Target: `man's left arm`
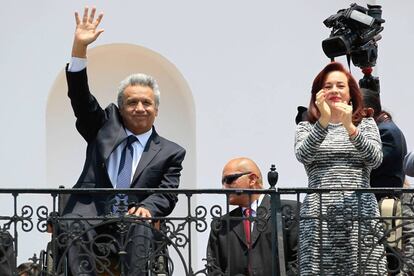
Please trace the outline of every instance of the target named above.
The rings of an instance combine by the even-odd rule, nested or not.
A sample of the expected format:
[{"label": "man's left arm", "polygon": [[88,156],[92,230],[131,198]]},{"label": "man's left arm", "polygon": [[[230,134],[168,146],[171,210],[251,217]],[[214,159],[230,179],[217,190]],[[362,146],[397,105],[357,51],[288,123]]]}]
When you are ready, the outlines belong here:
[{"label": "man's left arm", "polygon": [[[173,210],[176,204],[177,200],[177,195],[168,193],[168,194],[155,193],[150,195],[141,202],[140,202],[138,207],[133,208],[129,209],[128,213],[143,217],[151,217],[166,216],[170,214]],[[165,170],[162,177],[158,188],[166,189],[167,188],[178,188],[181,174],[182,166],[182,162],[184,159],[186,152],[184,149],[180,148],[176,153],[169,157],[168,162],[168,166]]]}]

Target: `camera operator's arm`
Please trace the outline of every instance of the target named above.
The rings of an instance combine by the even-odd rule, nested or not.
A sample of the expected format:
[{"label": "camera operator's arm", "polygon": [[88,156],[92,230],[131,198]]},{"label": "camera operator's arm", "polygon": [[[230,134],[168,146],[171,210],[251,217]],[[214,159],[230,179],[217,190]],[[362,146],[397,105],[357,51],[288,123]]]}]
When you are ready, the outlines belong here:
[{"label": "camera operator's arm", "polygon": [[88,7],[84,7],[84,13],[81,19],[77,11],[75,13],[76,27],[73,44],[72,51],[72,57],[82,58],[86,58],[87,50],[88,45],[95,41],[100,34],[105,30],[101,29],[96,29],[100,23],[104,13],[100,13],[96,20],[94,20],[96,9],[97,8],[93,7],[90,13]]}]

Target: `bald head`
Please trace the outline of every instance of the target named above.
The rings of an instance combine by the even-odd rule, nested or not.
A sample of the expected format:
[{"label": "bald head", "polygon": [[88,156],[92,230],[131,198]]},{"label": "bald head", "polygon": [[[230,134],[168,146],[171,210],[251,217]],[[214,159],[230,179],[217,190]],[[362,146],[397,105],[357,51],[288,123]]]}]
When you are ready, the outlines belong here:
[{"label": "bald head", "polygon": [[261,190],[262,186],[262,176],[259,168],[256,163],[252,160],[248,158],[244,157],[238,157],[240,158],[235,158],[227,162],[223,169],[223,176],[225,176],[225,172],[228,171],[243,173],[244,172],[251,172],[251,173],[256,175],[257,177],[257,181],[260,185],[260,187],[255,187]]},{"label": "bald head", "polygon": [[[255,162],[248,158],[242,157],[240,158],[236,158],[231,160],[224,166],[222,176],[222,182],[223,188],[251,189],[263,189],[262,176],[259,168]],[[229,199],[229,204],[233,205],[237,205],[245,207],[250,206],[250,202],[255,200],[261,195],[257,194],[252,194],[250,198],[248,194],[230,194]]]}]

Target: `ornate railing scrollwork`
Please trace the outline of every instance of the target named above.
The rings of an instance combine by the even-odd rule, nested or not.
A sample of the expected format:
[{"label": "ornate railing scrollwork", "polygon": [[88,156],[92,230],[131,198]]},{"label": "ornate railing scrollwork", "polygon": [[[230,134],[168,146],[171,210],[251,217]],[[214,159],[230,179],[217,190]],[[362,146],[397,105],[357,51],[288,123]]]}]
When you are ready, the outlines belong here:
[{"label": "ornate railing scrollwork", "polygon": [[[14,209],[8,214],[0,214],[0,265],[5,262],[17,276],[16,254],[26,245],[18,242],[20,232],[29,233],[35,238],[40,234],[46,235],[50,233],[50,242],[40,255],[35,255],[28,261],[32,264],[26,267],[27,271],[42,270],[42,275],[57,276],[68,271],[68,255],[75,246],[80,249],[75,257],[81,274],[124,275],[131,271],[140,270],[152,275],[227,275],[216,261],[209,256],[199,253],[204,251],[211,231],[230,230],[228,217],[223,218],[232,207],[213,201],[219,195],[224,195],[228,199],[231,193],[258,193],[271,195],[272,201],[294,196],[298,199],[307,194],[312,194],[324,204],[314,204],[319,209],[312,215],[301,215],[301,203],[296,201],[297,206],[275,202],[277,216],[273,216],[271,209],[259,206],[251,221],[256,232],[269,234],[278,223],[282,223],[284,231],[290,231],[304,221],[312,220],[326,228],[320,235],[327,235],[329,243],[322,244],[321,253],[327,245],[334,248],[330,250],[336,259],[336,263],[346,263],[348,256],[341,251],[342,242],[336,235],[358,240],[358,245],[373,249],[363,256],[356,250],[352,256],[360,262],[357,269],[343,265],[333,266],[329,263],[323,263],[322,275],[373,275],[372,268],[368,273],[364,261],[374,257],[374,248],[383,247],[383,253],[380,259],[394,260],[395,267],[389,268],[388,273],[407,275],[414,272],[414,190],[398,190],[404,195],[401,206],[402,216],[367,216],[361,208],[364,197],[367,193],[375,193],[375,189],[349,190],[357,195],[358,204],[348,202],[346,196],[341,204],[324,202],[326,193],[335,192],[342,196],[350,194],[340,189],[273,189],[266,190],[204,190],[174,189],[173,192],[186,198],[181,213],[174,213],[168,217],[141,218],[126,214],[135,195],[146,192],[138,189],[139,193],[133,190],[120,194],[111,189],[102,189],[101,197],[106,207],[106,214],[98,217],[87,217],[63,215],[58,212],[62,198],[80,191],[67,189],[57,189],[33,190],[33,196],[38,194],[50,196],[50,200],[39,205],[23,202],[20,193],[31,194],[31,189],[0,189],[0,193],[9,194],[14,201]],[[286,264],[287,270],[300,272],[300,263],[293,261]],[[202,197],[213,199],[209,205],[199,204],[193,199]],[[153,189],[151,193],[172,193],[167,189]],[[99,194],[95,188],[83,192]],[[134,255],[137,261],[132,264],[128,261]],[[235,218],[240,222],[246,218]],[[273,259],[279,256],[268,256]],[[269,224],[268,220],[276,220]],[[402,223],[394,223],[397,219]],[[136,250],[142,247],[146,250]]]}]

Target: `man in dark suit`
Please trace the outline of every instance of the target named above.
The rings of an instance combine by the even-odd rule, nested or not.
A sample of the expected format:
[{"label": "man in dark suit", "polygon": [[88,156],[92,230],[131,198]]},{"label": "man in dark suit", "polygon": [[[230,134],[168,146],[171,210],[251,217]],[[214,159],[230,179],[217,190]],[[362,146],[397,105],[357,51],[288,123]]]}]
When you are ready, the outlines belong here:
[{"label": "man in dark suit", "polygon": [[[81,175],[74,188],[178,188],[182,161],[186,151],[178,145],[158,135],[153,125],[158,109],[160,93],[155,79],[145,74],[134,74],[122,81],[118,90],[118,106],[111,104],[103,110],[89,90],[86,69],[86,61],[87,47],[104,31],[97,28],[103,16],[102,12],[95,20],[96,9],[92,8],[91,13],[86,6],[82,18],[75,12],[76,26],[71,61],[66,70],[68,93],[76,118],[76,128],[88,144],[85,163]],[[140,194],[134,195],[119,195],[112,197],[101,195],[71,195],[63,212],[66,217],[91,217],[111,214],[121,216],[126,214],[142,218],[162,217],[170,214],[176,205],[177,197],[173,194]],[[91,260],[93,254],[78,244],[71,244],[69,251],[69,262],[73,275],[94,275],[98,264]],[[147,246],[136,245],[134,240],[132,245],[127,246],[128,275],[139,275],[140,271],[133,268],[137,262],[131,255],[131,251]],[[85,231],[85,246],[101,233],[116,231],[116,226],[104,226]],[[146,230],[144,235],[138,224],[134,225],[134,237],[151,235]],[[135,253],[139,259],[147,251]],[[82,268],[86,263],[88,268]],[[71,229],[70,224],[65,227]]]},{"label": "man in dark suit", "polygon": [[[373,117],[378,127],[382,143],[383,159],[381,165],[377,168],[372,170],[370,176],[370,185],[374,188],[402,188],[404,183],[405,175],[403,167],[404,158],[407,153],[407,147],[405,138],[403,133],[393,120],[391,115],[382,109],[380,94],[381,92],[365,88],[361,88],[361,91],[365,107],[365,111],[369,116]],[[388,196],[392,197],[397,195],[392,193],[385,194],[387,193],[376,194],[378,201],[383,197]]]},{"label": "man in dark suit", "polygon": [[[207,264],[210,275],[245,275],[268,276],[272,274],[272,228],[277,226],[271,223],[271,207],[270,196],[262,194],[229,194],[229,205],[237,205],[238,207],[219,219],[213,220],[207,250]],[[228,162],[223,169],[222,188],[247,189],[263,189],[262,177],[258,166],[251,160],[247,158],[237,158]],[[281,206],[285,219],[284,231],[283,235],[285,248],[285,264],[287,268],[287,275],[297,275],[296,270],[298,224],[294,217],[297,213],[299,203],[289,200],[281,200]],[[253,222],[249,224],[247,216],[253,216]]]},{"label": "man in dark suit", "polygon": [[[382,144],[383,159],[381,165],[377,168],[372,170],[370,176],[370,186],[373,188],[402,188],[405,178],[405,174],[403,164],[404,159],[407,152],[407,147],[405,138],[403,133],[393,120],[390,114],[382,109],[379,87],[370,87],[378,90],[374,90],[366,88],[361,88],[366,113],[371,117],[373,117],[378,127]],[[397,275],[399,271],[401,260],[398,259],[389,248],[385,250],[391,254],[387,254],[388,269],[395,272],[389,273],[389,275]],[[399,193],[388,192],[390,193],[379,193],[375,195],[381,207],[382,198],[390,197],[388,198],[400,197]]]}]

